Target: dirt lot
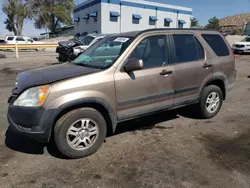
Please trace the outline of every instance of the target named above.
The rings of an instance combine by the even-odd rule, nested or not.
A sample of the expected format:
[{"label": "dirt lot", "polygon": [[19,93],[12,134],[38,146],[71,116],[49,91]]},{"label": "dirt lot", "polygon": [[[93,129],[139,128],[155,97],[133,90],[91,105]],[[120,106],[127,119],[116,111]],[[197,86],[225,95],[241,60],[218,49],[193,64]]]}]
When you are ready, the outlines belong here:
[{"label": "dirt lot", "polygon": [[52,146],[45,147],[31,140],[9,133],[5,137],[5,132],[8,125],[6,119],[7,104],[6,100],[15,80],[15,73],[12,69],[2,70],[5,66],[18,68],[17,72],[34,66],[34,63],[40,62],[39,66],[43,65],[55,58],[55,54],[49,54],[39,58],[28,58],[29,62],[23,60],[24,64],[19,64],[9,57],[9,62],[0,60],[0,96],[0,103],[1,107],[0,112],[0,188],[19,187],[23,188],[34,187],[73,187],[117,188],[126,187],[130,188],[147,187],[166,188],[170,187],[187,188],[199,188],[203,187],[216,188],[250,188],[250,182],[250,87],[248,75],[250,75],[250,56],[245,55],[237,56],[236,66],[238,71],[236,85],[226,100],[220,113],[214,118],[210,120],[199,120],[192,109],[188,108],[167,112],[128,122],[119,125],[116,134],[107,138],[101,149],[93,155],[87,158],[75,160],[66,160],[61,158]]}]

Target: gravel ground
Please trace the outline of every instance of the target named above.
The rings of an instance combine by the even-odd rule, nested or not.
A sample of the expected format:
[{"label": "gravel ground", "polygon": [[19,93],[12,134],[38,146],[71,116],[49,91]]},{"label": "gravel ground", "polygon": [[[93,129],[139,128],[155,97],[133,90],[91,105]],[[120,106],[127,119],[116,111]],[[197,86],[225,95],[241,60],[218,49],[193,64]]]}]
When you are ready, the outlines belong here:
[{"label": "gravel ground", "polygon": [[47,61],[51,58],[55,59],[55,53],[42,58],[32,57],[21,65],[10,61],[3,63],[11,69],[3,70],[2,60],[0,60],[0,96],[0,103],[1,107],[0,112],[0,188],[19,188],[35,187],[39,188],[52,187],[63,187],[117,188],[126,187],[130,188],[147,187],[166,188],[170,187],[187,188],[199,188],[203,187],[216,188],[250,188],[250,107],[250,87],[249,83],[250,67],[250,56],[244,55],[236,56],[237,78],[235,87],[229,94],[220,112],[215,118],[208,120],[200,120],[192,108],[184,108],[177,110],[158,114],[120,124],[115,134],[109,137],[98,152],[89,157],[76,160],[64,160],[51,145],[45,146],[28,139],[9,133],[4,136],[8,125],[6,120],[7,100],[9,93],[15,82],[16,72],[10,68],[15,67],[19,71],[33,67],[48,65]]}]

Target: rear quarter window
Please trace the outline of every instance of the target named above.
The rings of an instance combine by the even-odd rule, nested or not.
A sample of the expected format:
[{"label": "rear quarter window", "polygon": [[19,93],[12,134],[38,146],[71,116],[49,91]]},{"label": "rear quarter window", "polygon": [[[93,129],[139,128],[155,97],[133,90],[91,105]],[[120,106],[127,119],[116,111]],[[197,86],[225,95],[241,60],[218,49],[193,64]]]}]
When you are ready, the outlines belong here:
[{"label": "rear quarter window", "polygon": [[204,39],[216,54],[218,56],[227,56],[231,53],[230,52],[228,48],[227,45],[224,40],[220,35],[216,34],[202,34],[202,36]]},{"label": "rear quarter window", "polygon": [[7,37],[8,42],[9,41],[11,41],[15,38],[13,37]]}]

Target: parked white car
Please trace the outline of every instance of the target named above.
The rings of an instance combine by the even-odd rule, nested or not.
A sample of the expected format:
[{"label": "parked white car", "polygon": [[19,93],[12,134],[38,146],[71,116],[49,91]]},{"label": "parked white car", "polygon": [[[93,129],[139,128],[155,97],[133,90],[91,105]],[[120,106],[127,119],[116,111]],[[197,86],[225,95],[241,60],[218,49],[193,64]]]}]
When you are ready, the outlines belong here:
[{"label": "parked white car", "polygon": [[[5,44],[44,44],[44,42],[38,41],[36,41],[29,37],[23,36],[6,36],[5,40],[4,41]],[[41,50],[46,50],[44,49],[33,49],[38,51]]]},{"label": "parked white car", "polygon": [[106,36],[108,35],[100,34],[90,34],[86,35],[82,37],[79,38],[79,40],[84,44],[76,47],[74,47],[74,54],[77,54],[83,51],[84,51],[95,43],[102,39]]},{"label": "parked white car", "polygon": [[233,48],[234,53],[250,53],[250,36],[247,37],[246,37],[240,42],[235,42],[232,46],[232,50]]}]

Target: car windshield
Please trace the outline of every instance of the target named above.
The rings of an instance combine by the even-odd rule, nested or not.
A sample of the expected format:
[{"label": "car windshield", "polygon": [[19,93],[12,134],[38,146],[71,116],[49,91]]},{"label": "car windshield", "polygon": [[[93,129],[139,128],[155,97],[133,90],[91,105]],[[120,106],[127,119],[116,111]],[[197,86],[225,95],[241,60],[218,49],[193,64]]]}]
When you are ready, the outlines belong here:
[{"label": "car windshield", "polygon": [[95,38],[95,37],[87,35],[86,36],[85,35],[81,41],[83,44],[88,46]]},{"label": "car windshield", "polygon": [[133,39],[132,37],[112,36],[108,36],[110,37],[106,37],[93,45],[89,48],[72,62],[79,65],[86,66],[101,69],[105,69],[113,65],[114,63],[119,57],[126,49],[131,43]]},{"label": "car windshield", "polygon": [[250,37],[247,37],[243,39],[242,42],[250,42]]}]

